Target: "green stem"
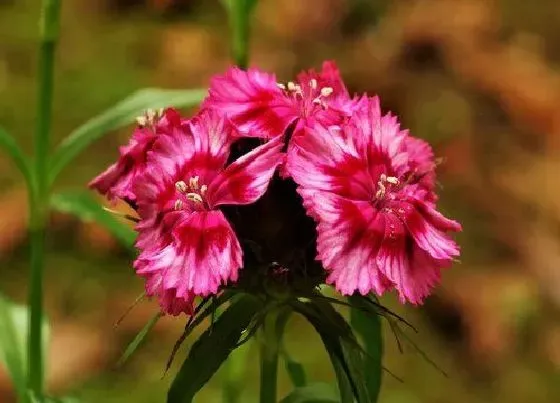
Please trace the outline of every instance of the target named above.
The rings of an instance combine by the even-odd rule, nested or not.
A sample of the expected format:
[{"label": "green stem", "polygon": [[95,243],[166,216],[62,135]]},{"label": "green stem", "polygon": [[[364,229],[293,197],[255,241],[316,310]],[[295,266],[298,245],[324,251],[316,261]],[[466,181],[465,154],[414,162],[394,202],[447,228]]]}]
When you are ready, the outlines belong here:
[{"label": "green stem", "polygon": [[270,310],[266,316],[262,329],[262,338],[260,344],[260,403],[276,403],[279,354],[281,346],[284,329],[291,311],[281,307]]},{"label": "green stem", "polygon": [[[277,389],[278,359],[279,355],[278,347],[278,343],[275,332],[274,326],[274,322],[269,321],[267,317],[262,333],[264,334],[260,344],[260,403],[276,403]],[[268,315],[275,317],[275,315],[272,313]]]},{"label": "green stem", "polygon": [[34,140],[35,147],[33,173],[33,185],[29,191],[29,222],[31,257],[31,270],[28,300],[30,308],[30,318],[28,326],[28,386],[32,394],[41,400],[43,389],[42,323],[43,319],[43,294],[44,248],[48,209],[49,187],[47,183],[49,163],[48,159],[52,109],[53,79],[55,51],[58,36],[60,5],[60,0],[43,0],[40,21],[40,44],[38,74],[36,128]]}]

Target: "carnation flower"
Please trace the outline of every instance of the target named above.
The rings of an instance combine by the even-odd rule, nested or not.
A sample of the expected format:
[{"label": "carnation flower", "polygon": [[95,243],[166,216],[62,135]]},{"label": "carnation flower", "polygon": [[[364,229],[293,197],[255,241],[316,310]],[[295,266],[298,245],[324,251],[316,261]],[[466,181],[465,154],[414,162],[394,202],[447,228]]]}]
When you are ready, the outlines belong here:
[{"label": "carnation flower", "polygon": [[420,304],[439,280],[441,269],[450,265],[454,257],[459,256],[459,248],[446,232],[462,230],[460,224],[446,218],[435,210],[433,153],[428,145],[401,130],[396,118],[390,115],[381,116],[378,98],[367,99],[346,125],[328,127],[316,121],[298,140],[294,158],[288,159],[288,168],[298,185],[309,215],[317,221],[317,257],[328,272],[327,282],[335,285],[342,294],[349,295],[357,291],[364,295],[372,291],[380,295],[394,286],[402,301]]},{"label": "carnation flower", "polygon": [[172,109],[156,111],[148,110],[145,115],[137,118],[137,126],[127,145],[120,148],[120,159],[89,183],[89,187],[108,197],[112,201],[118,198],[126,201],[132,205],[135,201],[135,195],[133,189],[133,185],[137,177],[143,174],[146,168],[147,153],[152,147],[159,135],[171,134],[179,130],[182,124],[178,112]]},{"label": "carnation flower", "polygon": [[187,309],[194,295],[204,296],[217,293],[219,286],[229,281],[236,281],[242,264],[242,252],[237,236],[219,207],[225,205],[241,205],[253,203],[263,195],[282,157],[280,150],[282,146],[281,138],[274,139],[254,149],[226,166],[232,142],[238,137],[234,127],[220,114],[215,111],[205,110],[173,134],[159,137],[148,156],[144,174],[136,180],[133,190],[136,199],[140,221],[137,227],[139,235],[136,245],[140,253],[134,265],[137,273],[147,280],[147,294],[158,295],[163,309],[169,313]]},{"label": "carnation flower", "polygon": [[249,137],[271,138],[284,134],[290,125],[294,123],[294,136],[303,133],[305,128],[314,121],[327,125],[341,123],[342,119],[350,115],[357,104],[356,100],[350,99],[348,92],[340,76],[339,70],[334,62],[328,61],[323,63],[322,71],[318,73],[312,70],[300,73],[295,82],[278,83],[274,74],[267,73],[254,68],[245,71],[233,66],[225,74],[212,79],[207,99],[203,102],[203,107],[214,108],[224,111],[238,128],[241,135]]}]

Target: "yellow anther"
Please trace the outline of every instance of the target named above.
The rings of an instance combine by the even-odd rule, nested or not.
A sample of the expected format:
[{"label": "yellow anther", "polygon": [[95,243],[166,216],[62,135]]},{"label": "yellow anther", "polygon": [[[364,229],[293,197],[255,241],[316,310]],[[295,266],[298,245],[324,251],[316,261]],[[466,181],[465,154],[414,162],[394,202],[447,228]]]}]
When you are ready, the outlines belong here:
[{"label": "yellow anther", "polygon": [[199,176],[194,176],[196,177],[191,177],[189,180],[189,185],[191,189],[197,191],[199,188]]},{"label": "yellow anther", "polygon": [[181,210],[183,208],[183,204],[182,200],[179,199],[175,201],[174,205],[174,209],[177,210]]},{"label": "yellow anther", "polygon": [[291,81],[287,83],[287,88],[288,90],[294,92],[292,91],[296,91],[297,86],[292,82]]},{"label": "yellow anther", "polygon": [[187,193],[186,196],[186,198],[190,201],[197,203],[202,203],[203,201],[202,197],[197,193]]},{"label": "yellow anther", "polygon": [[400,184],[399,183],[399,179],[395,177],[391,176],[387,177],[386,176],[386,181],[391,184],[396,185]]},{"label": "yellow anther", "polygon": [[186,193],[188,189],[186,183],[183,181],[179,181],[175,183],[176,190],[181,193]]},{"label": "yellow anther", "polygon": [[147,125],[148,121],[146,117],[144,116],[138,116],[137,118],[136,116],[136,121],[139,127],[145,127]]},{"label": "yellow anther", "polygon": [[333,88],[329,87],[325,87],[320,90],[322,98],[323,97],[327,97],[333,93]]}]

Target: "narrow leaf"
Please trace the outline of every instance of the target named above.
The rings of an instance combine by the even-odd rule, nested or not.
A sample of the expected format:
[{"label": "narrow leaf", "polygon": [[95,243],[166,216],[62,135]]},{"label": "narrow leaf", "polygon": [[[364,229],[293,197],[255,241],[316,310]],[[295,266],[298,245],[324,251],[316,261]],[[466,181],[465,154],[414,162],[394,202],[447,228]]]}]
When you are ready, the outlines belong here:
[{"label": "narrow leaf", "polygon": [[163,315],[159,312],[152,317],[140,331],[133,340],[128,346],[123,354],[119,360],[116,366],[120,366],[125,363],[128,359],[136,350],[144,340],[148,334],[162,316]]},{"label": "narrow leaf", "polygon": [[173,90],[149,88],[137,91],[111,108],[91,119],[75,130],[64,140],[60,143],[53,156],[49,178],[51,184],[64,167],[93,142],[111,131],[132,123],[135,118],[148,108],[181,107],[190,107],[198,105],[206,94],[206,90],[201,89],[181,90]]},{"label": "narrow leaf", "polygon": [[23,352],[21,349],[20,339],[22,337],[17,334],[25,331],[25,329],[17,329],[13,319],[13,306],[6,300],[0,296],[0,361],[3,362],[14,384],[17,394],[22,399],[26,393],[26,384]]},{"label": "narrow leaf", "polygon": [[282,399],[280,403],[338,403],[339,401],[338,394],[336,390],[332,385],[324,383],[314,383],[307,386],[295,388],[289,395]]},{"label": "narrow leaf", "polygon": [[[27,335],[28,317],[29,313],[27,307],[15,304],[11,302],[0,294],[0,362],[4,364],[14,384],[15,389],[22,401],[26,401],[28,396],[26,381],[27,365]],[[43,351],[46,351],[49,338],[49,327],[46,318],[44,318],[42,336],[43,334],[42,347]]]},{"label": "narrow leaf", "polygon": [[352,296],[348,298],[353,307],[351,309],[351,324],[355,331],[361,336],[366,354],[363,371],[368,375],[365,379],[369,394],[372,401],[377,401],[381,387],[382,373],[382,364],[383,344],[380,315],[365,314],[363,310],[365,302],[358,296]]},{"label": "narrow leaf", "polygon": [[12,136],[0,126],[0,147],[12,160],[16,166],[23,175],[29,187],[33,186],[32,176],[29,164],[28,158],[24,155],[22,151]]},{"label": "narrow leaf", "polygon": [[226,403],[238,403],[242,401],[241,398],[245,384],[244,379],[249,358],[250,343],[246,343],[236,349],[225,363],[226,369],[223,384],[223,401]]},{"label": "narrow leaf", "polygon": [[136,233],[131,227],[120,221],[114,215],[103,208],[89,192],[67,192],[52,195],[50,202],[52,208],[58,211],[72,214],[85,221],[94,221],[106,228],[110,232],[125,246],[129,248],[133,247],[136,237]]},{"label": "narrow leaf", "polygon": [[285,364],[285,369],[289,376],[292,383],[295,387],[301,387],[305,386],[307,382],[306,379],[306,375],[305,370],[302,364],[294,360],[284,352],[283,356]]},{"label": "narrow leaf", "polygon": [[172,384],[168,394],[167,403],[191,403],[197,393],[219,368],[236,346],[244,331],[261,308],[262,304],[255,298],[247,295],[234,301],[220,316],[216,321],[211,332],[208,328],[192,346],[189,353]]},{"label": "narrow leaf", "polygon": [[307,302],[296,302],[293,309],[305,316],[319,334],[331,359],[337,377],[342,403],[353,402],[355,398],[358,403],[367,403],[371,402],[365,382],[366,375],[363,371],[363,355],[360,347],[350,327],[344,318],[327,302],[318,299],[314,299]]}]

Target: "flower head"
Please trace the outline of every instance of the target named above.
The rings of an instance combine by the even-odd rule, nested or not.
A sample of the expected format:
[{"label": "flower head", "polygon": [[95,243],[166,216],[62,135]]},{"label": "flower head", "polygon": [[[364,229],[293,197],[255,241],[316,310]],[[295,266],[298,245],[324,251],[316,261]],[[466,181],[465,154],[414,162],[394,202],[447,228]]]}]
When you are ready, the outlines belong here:
[{"label": "flower head", "polygon": [[143,115],[137,118],[137,126],[128,144],[120,148],[120,156],[117,162],[109,167],[89,183],[89,187],[95,189],[100,193],[106,195],[110,201],[119,198],[130,203],[135,203],[135,195],[133,189],[133,185],[137,177],[142,175],[146,169],[147,156],[159,135],[170,135],[180,130],[183,123],[177,111],[173,109],[168,109],[159,111],[149,110]]},{"label": "flower head", "polygon": [[263,195],[276,168],[282,159],[280,138],[272,140],[256,148],[230,164],[226,165],[232,143],[237,136],[229,121],[215,111],[206,110],[186,124],[183,131],[159,138],[148,157],[147,168],[143,176],[136,181],[134,191],[141,220],[137,227],[139,234],[136,246],[141,251],[135,263],[136,272],[147,279],[147,285],[160,295],[160,303],[171,297],[179,299],[179,306],[192,300],[193,295],[205,296],[217,292],[219,286],[229,281],[236,281],[242,264],[242,252],[237,236],[219,207],[226,204],[240,205],[253,203]]},{"label": "flower head", "polygon": [[204,102],[203,107],[222,109],[239,129],[242,136],[270,138],[282,135],[293,122],[298,121],[297,128],[302,129],[309,122],[315,120],[324,123],[333,124],[340,121],[341,117],[351,109],[353,102],[350,98],[334,62],[325,62],[321,72],[310,71],[300,73],[295,82],[277,83],[276,76],[253,68],[245,71],[233,66],[223,75],[214,77],[211,82],[208,98]]},{"label": "flower head", "polygon": [[422,302],[440,278],[440,270],[450,264],[459,253],[459,248],[446,232],[462,230],[457,222],[447,219],[435,210],[435,198],[433,194],[434,166],[431,151],[424,142],[410,137],[407,131],[401,131],[396,118],[389,114],[382,117],[377,97],[364,102],[347,125],[330,127],[315,123],[305,135],[297,139],[297,148],[292,159],[288,159],[288,168],[297,184],[308,212],[317,222],[317,243],[318,257],[329,274],[327,282],[334,284],[341,293],[347,295],[358,291],[363,294],[373,291],[380,295],[388,289],[394,287],[402,300],[417,304]]}]

